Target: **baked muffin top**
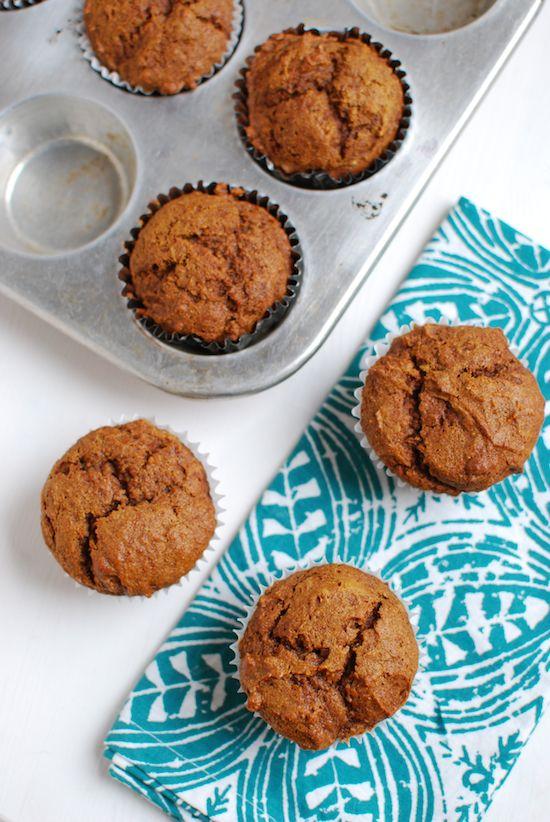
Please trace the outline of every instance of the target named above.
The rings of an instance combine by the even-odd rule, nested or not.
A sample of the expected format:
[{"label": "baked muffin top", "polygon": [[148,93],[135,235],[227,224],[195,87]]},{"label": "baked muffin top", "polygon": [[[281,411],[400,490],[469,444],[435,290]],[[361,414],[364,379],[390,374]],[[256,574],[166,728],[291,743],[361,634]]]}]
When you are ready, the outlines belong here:
[{"label": "baked muffin top", "polygon": [[379,722],[395,713],[407,700],[418,665],[417,643],[404,606],[385,584],[377,578],[353,567],[342,564],[328,564],[297,572],[271,586],[261,597],[240,642],[240,682],[248,698],[247,708],[258,713],[279,733],[307,749],[323,749],[335,742],[370,730]]},{"label": "baked muffin top", "polygon": [[191,89],[224,57],[231,34],[234,0],[85,0],[84,19],[87,32],[94,51],[101,63],[134,87],[140,87],[149,92],[158,92],[165,95],[175,94],[184,89]]},{"label": "baked muffin top", "polygon": [[219,184],[213,194],[197,191],[186,193],[162,206],[141,229],[130,256],[129,268],[131,281],[127,290],[143,305],[138,314],[152,318],[164,331],[188,335],[196,335],[206,342],[234,340],[253,330],[266,311],[285,296],[293,265],[291,243],[280,222],[265,209],[240,198],[243,191]]},{"label": "baked muffin top", "polygon": [[54,556],[68,574],[83,585],[105,594],[150,596],[157,590],[175,583],[192,568],[209,544],[216,528],[215,512],[205,471],[201,463],[176,436],[143,419],[112,427],[102,427],[82,437],[55,464],[44,486],[41,500],[43,537]]},{"label": "baked muffin top", "polygon": [[374,47],[358,39],[339,40],[334,34],[297,33],[285,32],[271,36],[255,53],[246,75],[248,115],[247,136],[252,145],[286,173],[323,171],[336,178],[348,174],[356,174],[368,168],[394,140],[398,132],[404,109],[404,94],[400,80],[386,59],[379,54]]},{"label": "baked muffin top", "polygon": [[455,495],[462,491],[481,491],[512,474],[521,472],[538,438],[544,415],[544,401],[535,379],[510,351],[506,338],[500,329],[427,324],[393,340],[388,352],[373,364],[367,375],[362,395],[361,426],[370,444],[380,458],[397,476],[422,489]]}]

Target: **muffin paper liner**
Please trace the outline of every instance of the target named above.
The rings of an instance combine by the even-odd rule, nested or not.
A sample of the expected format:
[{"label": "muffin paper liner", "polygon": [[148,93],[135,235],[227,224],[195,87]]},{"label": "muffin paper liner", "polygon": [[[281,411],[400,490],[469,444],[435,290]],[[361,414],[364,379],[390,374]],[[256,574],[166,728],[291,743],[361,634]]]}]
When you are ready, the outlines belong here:
[{"label": "muffin paper liner", "polygon": [[[412,323],[402,326],[397,332],[389,332],[383,340],[378,342],[365,354],[361,364],[362,368],[359,374],[360,385],[354,392],[357,403],[352,410],[352,415],[357,421],[354,426],[354,430],[357,434],[360,444],[367,452],[371,460],[376,467],[394,480],[400,488],[408,487],[431,497],[441,497],[442,493],[419,488],[408,483],[396,475],[381,459],[371,445],[361,425],[362,392],[368,372],[374,363],[387,353],[394,339],[404,335],[420,325],[434,324],[459,327],[466,326],[485,327],[481,322],[476,320],[466,321],[452,320],[443,316],[439,321],[429,318],[423,324]],[[519,352],[518,347],[508,343],[510,351],[518,358]],[[467,493],[481,493],[479,492],[463,492]],[[528,366],[524,361],[522,365]]]},{"label": "muffin paper liner", "polygon": [[[353,560],[331,559],[330,562],[324,557],[317,560],[306,562],[297,562],[291,567],[277,574],[266,572],[267,582],[259,587],[259,591],[252,602],[248,605],[246,614],[238,620],[241,624],[235,631],[236,639],[231,643],[230,648],[234,657],[232,663],[235,669],[232,673],[239,685],[238,692],[246,695],[240,681],[240,657],[239,646],[251,618],[261,597],[274,583],[287,578],[296,572],[327,564],[342,564],[351,566],[375,577],[388,586],[391,591],[398,598],[405,608],[415,635],[419,653],[418,666],[407,701],[408,702],[412,693],[428,663],[428,657],[427,652],[418,636],[418,632],[420,617],[420,607],[411,605],[404,599],[399,581],[394,579],[390,580],[383,577],[380,571],[375,571],[370,565],[367,569]],[[337,740],[324,750],[332,749],[353,739],[362,737],[370,731],[355,735],[346,740]],[[253,715],[265,722],[258,711],[250,711]],[[397,713],[408,703],[405,703]],[[278,732],[273,729],[274,734]]]},{"label": "muffin paper liner", "polygon": [[0,11],[20,10],[29,7],[36,5],[42,2],[44,0],[0,0]]},{"label": "muffin paper liner", "polygon": [[140,225],[130,232],[132,239],[125,243],[126,253],[119,258],[121,266],[118,277],[125,283],[122,294],[127,300],[127,305],[143,328],[156,339],[168,345],[185,350],[193,350],[206,354],[227,354],[241,350],[265,336],[267,332],[283,318],[294,302],[298,294],[303,274],[303,257],[300,242],[295,229],[288,217],[266,196],[260,195],[256,190],[247,191],[237,186],[226,185],[229,192],[242,192],[239,198],[265,209],[279,221],[289,239],[292,251],[293,270],[288,280],[286,293],[283,298],[272,305],[251,332],[243,334],[237,341],[227,339],[222,342],[208,342],[195,335],[168,332],[144,314],[145,309],[133,291],[131,275],[129,266],[131,253],[141,230],[156,212],[169,202],[193,191],[213,194],[219,183],[213,182],[207,185],[200,181],[195,185],[188,183],[181,188],[172,187],[167,195],[161,193],[148,205],[149,213],[140,216]]},{"label": "muffin paper liner", "polygon": [[206,452],[201,452],[199,443],[190,440],[187,432],[176,430],[167,425],[160,424],[155,417],[145,417],[141,415],[135,414],[131,416],[122,415],[118,420],[111,420],[104,425],[116,426],[142,419],[146,420],[160,429],[175,435],[191,452],[201,463],[206,473],[211,497],[215,509],[216,525],[214,533],[210,542],[192,568],[176,582],[169,586],[159,589],[148,597],[144,595],[114,595],[101,592],[80,583],[63,570],[64,575],[73,582],[76,588],[85,589],[89,596],[97,596],[103,599],[107,597],[120,602],[135,601],[149,601],[164,594],[176,587],[180,587],[188,580],[201,573],[208,565],[210,560],[220,544],[220,530],[223,524],[225,508],[223,504],[224,497],[220,490],[220,484],[216,474],[217,469],[210,461],[210,455]]},{"label": "muffin paper liner", "polygon": [[385,59],[401,82],[404,94],[404,108],[397,135],[380,156],[374,160],[368,168],[354,174],[349,173],[337,178],[322,170],[307,172],[286,173],[272,162],[269,157],[261,152],[252,145],[245,130],[249,124],[247,79],[247,74],[256,54],[261,48],[263,43],[256,47],[255,51],[246,60],[236,84],[237,91],[234,95],[238,130],[245,149],[255,162],[272,175],[285,183],[304,188],[326,190],[347,187],[367,179],[382,169],[394,156],[405,139],[411,121],[412,111],[412,99],[409,85],[406,81],[406,73],[401,66],[401,62],[393,57],[392,53],[380,43],[372,40],[369,34],[363,33],[356,27],[339,31],[321,31],[316,28],[308,28],[303,24],[283,30],[283,34],[303,34],[308,32],[319,36],[327,34],[337,37],[341,42],[353,39],[358,40],[371,46]]},{"label": "muffin paper liner", "polygon": [[[145,91],[141,86],[134,86],[122,79],[118,73],[109,69],[100,62],[94,51],[86,30],[82,9],[76,22],[76,31],[79,45],[84,57],[90,64],[93,70],[99,73],[103,79],[108,81],[117,87],[131,93],[146,96],[177,96],[175,95],[164,95],[156,91]],[[228,42],[227,50],[221,60],[213,65],[211,69],[197,81],[196,88],[183,88],[178,94],[193,91],[220,71],[232,56],[236,49],[242,33],[244,20],[244,9],[243,0],[234,0],[234,9],[231,33]]]}]

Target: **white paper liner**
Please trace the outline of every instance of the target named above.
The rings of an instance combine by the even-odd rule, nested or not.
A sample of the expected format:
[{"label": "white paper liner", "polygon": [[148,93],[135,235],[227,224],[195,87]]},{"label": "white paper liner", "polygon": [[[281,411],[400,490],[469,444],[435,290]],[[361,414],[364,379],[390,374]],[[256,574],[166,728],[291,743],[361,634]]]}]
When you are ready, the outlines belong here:
[{"label": "white paper liner", "polygon": [[[110,82],[115,86],[131,93],[147,96],[152,96],[158,93],[153,91],[145,91],[141,86],[133,86],[121,78],[117,71],[111,71],[99,61],[90,42],[83,17],[83,6],[79,13],[75,26],[79,45],[84,57],[90,64],[93,70],[99,73],[102,78]],[[227,49],[221,60],[214,64],[210,70],[197,81],[197,88],[220,71],[234,53],[241,37],[244,19],[244,11],[243,0],[234,0],[234,10],[231,33],[228,42]],[[195,90],[183,88],[179,93]],[[159,95],[163,96],[176,96],[174,95]]]},{"label": "white paper liner", "polygon": [[201,573],[208,565],[212,556],[219,546],[221,537],[220,532],[224,519],[223,495],[220,491],[220,483],[216,476],[217,469],[210,461],[210,455],[206,452],[201,452],[199,443],[190,440],[187,432],[177,431],[169,426],[158,423],[155,417],[146,417],[134,413],[133,417],[122,415],[118,420],[111,420],[105,425],[116,426],[142,419],[151,423],[161,430],[165,430],[174,435],[182,442],[200,462],[205,470],[209,486],[210,494],[215,509],[216,525],[212,539],[192,568],[176,582],[171,585],[157,590],[148,597],[143,595],[114,595],[104,592],[98,591],[79,582],[63,570],[64,575],[73,582],[76,588],[83,589],[91,596],[98,596],[103,599],[107,598],[121,602],[136,601],[148,601],[167,593],[175,587],[180,587],[188,580]]},{"label": "white paper liner", "polygon": [[[267,582],[259,587],[259,591],[254,599],[247,607],[247,611],[244,617],[239,618],[240,627],[235,630],[236,639],[231,643],[230,648],[234,656],[232,663],[235,669],[231,674],[238,683],[238,692],[246,695],[240,681],[240,657],[239,646],[251,618],[261,597],[274,583],[287,578],[296,572],[327,564],[339,564],[348,565],[375,577],[387,586],[392,593],[397,597],[406,610],[417,643],[419,655],[418,662],[418,667],[413,680],[407,701],[409,700],[415,686],[418,682],[420,674],[426,670],[428,661],[428,654],[418,635],[420,616],[420,607],[412,605],[405,600],[399,581],[385,579],[380,572],[373,570],[371,565],[366,569],[354,561],[335,558],[328,561],[325,557],[317,560],[306,562],[297,561],[292,567],[275,574],[266,571]],[[343,744],[350,743],[351,739],[360,738],[371,731],[365,731],[350,737],[348,740],[337,740],[324,750],[329,750]],[[251,711],[253,715],[265,722],[259,711]],[[376,556],[371,559],[376,564]],[[273,733],[279,733],[274,728]]]},{"label": "white paper liner", "polygon": [[[374,363],[387,353],[393,341],[397,338],[411,331],[416,327],[431,324],[458,327],[462,326],[487,327],[481,320],[460,320],[443,317],[439,320],[428,318],[422,323],[411,323],[404,325],[396,332],[389,332],[384,339],[373,344],[370,349],[363,355],[359,377],[360,385],[354,392],[357,403],[352,409],[351,414],[357,421],[354,427],[361,445],[367,452],[371,460],[377,469],[393,479],[400,488],[408,487],[431,497],[441,497],[444,492],[438,492],[419,488],[410,484],[395,474],[381,459],[370,443],[361,425],[362,394],[368,372]],[[510,351],[528,368],[527,364],[519,358],[519,348],[508,341]],[[464,492],[468,493],[481,493],[479,492]]]}]

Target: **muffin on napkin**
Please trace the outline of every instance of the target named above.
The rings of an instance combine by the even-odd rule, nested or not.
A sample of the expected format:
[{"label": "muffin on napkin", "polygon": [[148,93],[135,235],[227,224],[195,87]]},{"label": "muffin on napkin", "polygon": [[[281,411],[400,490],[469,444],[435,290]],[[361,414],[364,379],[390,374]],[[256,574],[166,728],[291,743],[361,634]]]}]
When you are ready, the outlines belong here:
[{"label": "muffin on napkin", "polygon": [[239,644],[241,686],[247,695],[249,710],[256,711],[280,734],[298,743],[302,748],[318,750],[367,731],[397,711],[407,700],[418,665],[418,647],[405,607],[383,581],[352,566],[341,564],[326,564],[299,571],[273,584],[260,598]]},{"label": "muffin on napkin", "polygon": [[544,400],[534,377],[510,351],[505,335],[499,328],[426,324],[394,339],[388,351],[369,368],[362,391],[361,408],[361,427],[371,447],[387,467],[397,476],[412,485],[425,490],[453,495],[486,489],[513,473],[520,473],[537,440],[544,419]]}]

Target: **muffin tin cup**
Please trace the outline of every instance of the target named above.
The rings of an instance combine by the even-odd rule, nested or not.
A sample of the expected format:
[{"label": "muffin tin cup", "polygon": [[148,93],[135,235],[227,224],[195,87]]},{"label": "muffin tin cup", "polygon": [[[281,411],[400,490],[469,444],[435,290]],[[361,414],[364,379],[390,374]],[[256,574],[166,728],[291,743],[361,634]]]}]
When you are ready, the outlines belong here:
[{"label": "muffin tin cup", "polygon": [[[84,57],[91,66],[93,70],[99,73],[101,77],[121,89],[131,93],[146,96],[176,96],[174,95],[164,95],[156,91],[147,91],[139,86],[134,86],[122,79],[118,73],[109,69],[101,63],[94,51],[87,33],[82,10],[76,22],[76,31],[80,48]],[[221,60],[214,64],[211,69],[198,80],[195,88],[182,88],[179,94],[192,91],[210,79],[224,67],[235,51],[239,42],[242,33],[244,21],[244,9],[243,0],[234,0],[234,9],[231,34],[229,38],[227,50]]]},{"label": "muffin tin cup", "polygon": [[[361,363],[362,368],[359,374],[360,385],[354,392],[357,403],[351,411],[352,415],[357,421],[354,426],[354,430],[357,434],[361,446],[365,449],[374,465],[382,472],[394,480],[399,488],[411,488],[420,494],[438,498],[445,495],[440,492],[436,492],[419,488],[408,483],[396,475],[380,458],[370,443],[361,425],[362,393],[366,378],[370,369],[375,362],[387,353],[393,341],[397,338],[411,331],[420,325],[429,324],[435,324],[447,326],[466,326],[485,327],[482,322],[475,320],[463,321],[442,317],[439,321],[428,317],[424,323],[412,323],[404,325],[397,331],[388,333],[384,339],[374,344],[365,354]],[[519,352],[517,347],[508,343],[511,352],[519,359]],[[467,493],[483,493],[481,492],[463,492]],[[525,362],[521,363],[528,367]]]},{"label": "muffin tin cup", "polygon": [[[295,565],[279,573],[275,574],[266,571],[265,575],[267,582],[259,587],[259,591],[252,602],[246,606],[246,614],[239,619],[240,625],[235,631],[235,639],[230,646],[233,656],[232,663],[235,669],[231,674],[238,683],[238,692],[246,695],[240,680],[240,657],[239,646],[251,618],[261,597],[274,583],[287,578],[298,571],[302,571],[325,564],[343,564],[352,566],[375,577],[388,586],[405,608],[417,642],[419,654],[418,666],[407,702],[409,701],[414,690],[424,690],[424,686],[420,686],[423,672],[427,669],[428,657],[427,652],[418,635],[420,616],[420,608],[407,602],[402,593],[401,587],[398,580],[385,578],[380,571],[373,570],[372,564],[367,568],[352,560],[337,558],[329,560],[325,557],[318,560],[307,562],[298,561]],[[326,750],[333,749],[346,742],[363,737],[368,731],[350,737],[349,740],[339,740],[331,744]],[[259,712],[250,712],[265,723]],[[376,567],[376,557],[373,563]]]},{"label": "muffin tin cup", "polygon": [[171,188],[168,195],[160,194],[148,206],[150,212],[140,217],[140,225],[130,231],[132,239],[125,243],[126,253],[119,258],[121,266],[118,277],[125,283],[122,294],[127,300],[127,305],[143,328],[156,339],[165,344],[177,348],[215,355],[237,352],[264,337],[271,328],[281,321],[295,301],[300,288],[303,271],[303,256],[298,236],[294,227],[287,216],[266,196],[262,196],[256,191],[247,191],[237,186],[226,185],[229,192],[242,192],[239,198],[264,208],[279,221],[289,239],[292,250],[293,269],[287,284],[287,291],[283,299],[275,303],[258,322],[252,332],[244,334],[237,340],[226,339],[222,342],[208,342],[195,335],[167,332],[144,313],[142,304],[133,292],[130,268],[130,256],[140,232],[155,213],[167,203],[193,191],[213,194],[219,183],[215,182],[207,184],[200,180],[196,186],[188,182],[181,189],[176,187]]},{"label": "muffin tin cup", "polygon": [[188,433],[176,430],[167,425],[160,424],[155,417],[145,417],[141,415],[135,414],[131,416],[123,415],[115,420],[111,419],[106,425],[116,426],[142,419],[146,420],[158,428],[169,432],[177,437],[201,463],[206,473],[211,497],[215,509],[216,527],[210,542],[192,568],[176,582],[164,588],[159,589],[148,597],[143,595],[113,595],[101,592],[80,583],[64,571],[65,576],[72,581],[77,588],[84,589],[90,596],[113,599],[121,602],[136,601],[147,602],[166,594],[173,589],[182,586],[188,580],[192,580],[203,572],[210,563],[220,544],[221,537],[220,532],[223,525],[225,508],[223,504],[224,497],[220,490],[220,484],[216,475],[217,469],[211,462],[209,453],[202,451],[200,444],[189,439]]},{"label": "muffin tin cup", "polygon": [[355,174],[350,173],[337,178],[322,170],[307,172],[286,173],[274,164],[269,157],[255,148],[249,139],[245,129],[249,124],[247,74],[256,54],[264,44],[257,46],[253,54],[248,57],[236,83],[237,90],[234,95],[236,117],[239,134],[246,150],[253,160],[274,177],[286,183],[307,189],[328,190],[347,187],[363,181],[377,173],[393,158],[405,139],[412,118],[412,99],[406,73],[401,67],[401,62],[393,57],[392,53],[380,43],[372,40],[371,36],[361,32],[358,27],[337,31],[322,31],[316,28],[307,28],[303,23],[298,26],[285,29],[282,34],[303,34],[308,32],[320,36],[327,34],[335,36],[342,42],[349,40],[358,40],[371,46],[385,59],[401,82],[404,95],[404,108],[397,135],[380,156],[374,160],[369,167]]}]

